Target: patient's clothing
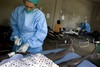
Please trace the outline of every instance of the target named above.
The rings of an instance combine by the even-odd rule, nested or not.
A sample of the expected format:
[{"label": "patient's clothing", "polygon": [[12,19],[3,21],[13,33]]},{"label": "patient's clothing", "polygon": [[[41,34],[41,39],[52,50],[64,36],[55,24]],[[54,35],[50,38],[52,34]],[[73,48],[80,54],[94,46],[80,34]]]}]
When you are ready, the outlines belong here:
[{"label": "patient's clothing", "polygon": [[21,54],[16,54],[10,58],[2,60],[0,63],[0,65],[1,65],[12,60],[17,60],[23,58],[23,55]]},{"label": "patient's clothing", "polygon": [[27,56],[29,57],[21,58],[22,59],[8,61],[7,63],[1,65],[0,67],[60,67],[57,65],[52,61],[43,55],[39,53],[38,54]]},{"label": "patient's clothing", "polygon": [[59,33],[61,28],[61,25],[60,24],[56,24],[54,28],[54,32],[55,32]]}]

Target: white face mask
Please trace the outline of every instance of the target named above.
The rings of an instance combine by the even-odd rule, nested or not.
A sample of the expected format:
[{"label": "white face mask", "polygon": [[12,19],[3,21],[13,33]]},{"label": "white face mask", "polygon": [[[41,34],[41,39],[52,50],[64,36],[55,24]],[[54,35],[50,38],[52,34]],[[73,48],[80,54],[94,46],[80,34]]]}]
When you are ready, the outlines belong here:
[{"label": "white face mask", "polygon": [[37,11],[37,8],[36,8],[32,10],[27,10],[26,8],[26,12],[30,13],[33,12]]},{"label": "white face mask", "polygon": [[26,12],[30,13],[34,11],[34,9],[32,10],[27,10],[26,8]]}]

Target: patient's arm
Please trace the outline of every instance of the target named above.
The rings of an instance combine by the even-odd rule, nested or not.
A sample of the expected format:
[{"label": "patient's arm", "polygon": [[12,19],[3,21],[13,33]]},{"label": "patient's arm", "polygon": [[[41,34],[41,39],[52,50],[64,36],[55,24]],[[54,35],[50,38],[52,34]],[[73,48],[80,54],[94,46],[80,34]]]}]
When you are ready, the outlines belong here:
[{"label": "patient's arm", "polygon": [[5,59],[8,59],[10,57],[7,55],[2,55],[4,56],[0,56],[0,62]]},{"label": "patient's arm", "polygon": [[63,62],[59,64],[58,63],[59,67],[75,67],[82,62],[85,58],[81,57],[82,58],[77,58],[69,60],[70,61]]},{"label": "patient's arm", "polygon": [[[10,56],[8,54],[0,56],[0,62],[5,59],[7,59],[11,57],[12,56]],[[26,55],[31,53],[29,52],[24,52],[26,53],[22,52],[15,52],[15,54],[19,54]]]},{"label": "patient's arm", "polygon": [[[73,47],[71,45],[68,47],[69,48],[56,53],[53,52],[49,54],[44,55],[47,57],[53,61],[54,61],[61,58],[66,54],[69,52],[70,52],[74,51],[70,49]],[[4,55],[0,57],[0,61],[4,60],[5,59],[10,58],[8,54],[6,55]],[[24,52],[26,53],[21,52],[17,52],[14,54],[19,54],[26,55],[31,53],[28,52]]]},{"label": "patient's arm", "polygon": [[[46,54],[45,56],[52,60],[53,61],[54,61],[61,58],[65,56],[65,54],[69,53],[70,52],[74,51],[73,47],[71,46],[73,45],[69,45],[68,49],[63,50],[59,52],[55,53]],[[4,55],[0,57],[0,61],[4,60],[5,59],[9,58],[9,57],[8,53],[7,55]],[[26,53],[20,52],[15,52],[15,54],[19,54],[26,55],[31,53],[28,52],[24,52]]]},{"label": "patient's arm", "polygon": [[94,53],[96,54],[91,54],[83,57],[77,58],[64,62],[60,63],[59,66],[62,67],[75,67],[80,64],[83,60],[89,60],[100,59],[100,54],[98,53]]},{"label": "patient's arm", "polygon": [[72,46],[73,45],[69,45],[68,49],[63,50],[56,53],[53,52],[49,54],[44,55],[53,61],[57,60],[65,56],[65,54],[70,53],[68,52],[73,52],[74,50]]}]

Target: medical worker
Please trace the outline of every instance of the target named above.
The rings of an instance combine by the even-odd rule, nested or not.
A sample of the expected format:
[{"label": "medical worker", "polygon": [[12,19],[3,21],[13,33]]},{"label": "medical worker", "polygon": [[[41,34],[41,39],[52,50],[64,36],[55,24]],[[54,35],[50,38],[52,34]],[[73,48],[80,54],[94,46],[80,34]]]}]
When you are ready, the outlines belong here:
[{"label": "medical worker", "polygon": [[24,4],[24,5],[17,7],[12,13],[10,19],[11,23],[11,27],[13,31],[12,30],[11,40],[15,41],[14,42],[13,51],[18,52],[27,52],[25,51],[35,53],[42,51],[42,47],[45,37],[46,39],[47,31],[47,27],[46,20],[45,16],[43,12],[37,8],[36,9],[38,2],[39,4],[39,0],[23,0]]},{"label": "medical worker", "polygon": [[85,22],[81,23],[81,30],[83,30],[86,34],[87,32],[87,34],[91,32],[91,28],[89,23],[86,19]]}]

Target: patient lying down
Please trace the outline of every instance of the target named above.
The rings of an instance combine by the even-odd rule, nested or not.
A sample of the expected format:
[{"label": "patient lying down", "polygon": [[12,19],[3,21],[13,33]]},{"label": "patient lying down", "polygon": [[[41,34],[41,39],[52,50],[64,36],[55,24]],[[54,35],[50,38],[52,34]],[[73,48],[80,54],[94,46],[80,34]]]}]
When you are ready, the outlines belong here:
[{"label": "patient lying down", "polygon": [[[70,52],[73,52],[74,50],[72,46],[73,45],[69,45],[68,49],[65,49],[61,51],[56,53],[52,52],[53,53],[45,54],[46,58],[47,57],[53,61],[54,61],[61,58],[66,54]],[[0,62],[5,59],[7,59],[11,57],[16,54],[20,54],[24,55],[31,54],[30,52],[24,52],[26,53],[22,52],[10,52],[12,53],[8,53],[7,55],[0,56],[1,57],[3,58],[0,58]]]},{"label": "patient lying down", "polygon": [[[86,55],[88,56],[83,56],[79,58],[68,60],[70,61],[63,62],[59,64],[57,64],[61,67],[75,67],[81,63],[82,61],[86,59],[87,60],[100,59],[100,54],[98,53],[93,53],[95,54]],[[69,45],[69,49],[65,49],[59,52],[55,53],[53,52],[45,55],[45,57],[49,58],[50,60],[55,61],[63,57],[64,57],[64,55],[70,52],[73,52],[73,50],[70,50],[71,45],[70,47]],[[9,55],[4,55],[6,56],[1,56],[0,59],[1,62],[4,58],[5,59],[9,58]],[[20,52],[15,54],[20,54],[24,55],[31,54],[27,52],[25,53]],[[33,56],[35,56],[34,54]],[[56,67],[56,65],[54,66]],[[42,54],[41,53],[41,55],[42,55]],[[36,56],[37,56],[37,55],[36,54]],[[1,59],[1,57],[2,57],[2,58]],[[52,67],[52,66],[51,65],[51,67]]]}]

